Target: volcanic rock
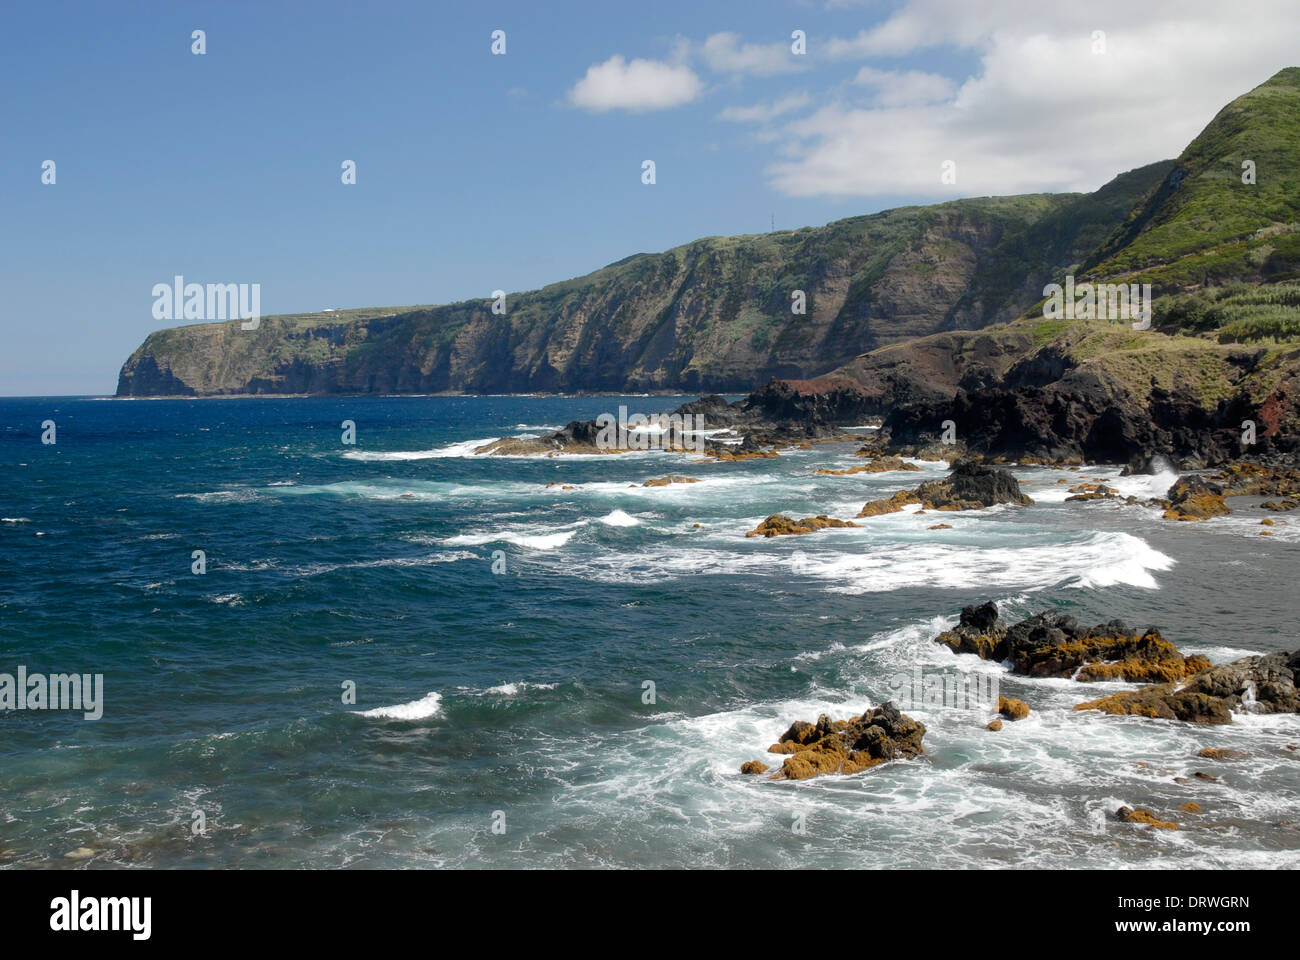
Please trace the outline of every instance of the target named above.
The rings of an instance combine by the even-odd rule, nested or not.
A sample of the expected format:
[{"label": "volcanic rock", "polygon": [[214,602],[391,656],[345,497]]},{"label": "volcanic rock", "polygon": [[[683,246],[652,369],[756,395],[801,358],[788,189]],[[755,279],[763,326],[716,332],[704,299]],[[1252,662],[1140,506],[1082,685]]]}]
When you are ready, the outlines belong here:
[{"label": "volcanic rock", "polygon": [[1030,715],[1030,708],[1024,701],[1014,698],[999,696],[997,708],[1000,715],[1010,721],[1018,721]]},{"label": "volcanic rock", "polygon": [[797,720],[768,752],[788,754],[780,770],[770,778],[798,780],[829,773],[852,774],[891,760],[919,755],[924,752],[922,742],[926,727],[901,712],[890,702],[846,721],[833,721],[823,714],[815,724]]},{"label": "volcanic rock", "polygon": [[746,537],[761,536],[768,537],[804,534],[827,528],[858,527],[851,521],[844,521],[822,515],[795,520],[785,514],[775,514],[769,516],[754,529],[746,533]]},{"label": "volcanic rock", "polygon": [[1181,683],[1163,683],[1146,686],[1134,691],[1124,691],[1074,706],[1076,710],[1100,710],[1109,714],[1125,714],[1209,724],[1230,724],[1232,711],[1256,713],[1300,713],[1300,699],[1296,686],[1296,670],[1300,663],[1300,651],[1294,654],[1278,653],[1249,657],[1201,670]]},{"label": "volcanic rock", "polygon": [[957,653],[973,653],[984,659],[999,661],[1011,660],[1013,671],[1037,677],[1073,677],[1078,681],[1123,680],[1145,682],[1178,680],[1211,666],[1203,656],[1184,657],[1153,628],[1139,635],[1119,619],[1089,628],[1080,627],[1074,617],[1055,611],[1044,611],[1008,627],[999,618],[995,604],[989,603],[964,608],[958,626],[934,638]]},{"label": "volcanic rock", "polygon": [[1164,514],[1164,520],[1197,521],[1232,512],[1224,500],[1223,489],[1217,485],[1196,477],[1183,477],[1170,487],[1166,495],[1171,504]]}]

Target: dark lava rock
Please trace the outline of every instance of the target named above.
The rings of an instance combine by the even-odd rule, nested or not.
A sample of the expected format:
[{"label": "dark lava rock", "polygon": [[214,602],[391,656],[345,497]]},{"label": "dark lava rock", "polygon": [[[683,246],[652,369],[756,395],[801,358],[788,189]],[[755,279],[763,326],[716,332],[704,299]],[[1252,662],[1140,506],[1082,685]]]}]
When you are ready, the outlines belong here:
[{"label": "dark lava rock", "polygon": [[1153,627],[1140,635],[1118,618],[1086,629],[1072,616],[1053,610],[1038,613],[1007,628],[998,617],[995,605],[991,602],[963,609],[959,626],[934,638],[958,653],[973,653],[984,659],[1011,661],[1014,672],[1040,677],[1073,677],[1081,681],[1124,680],[1135,682],[1165,682],[1177,680],[1211,666],[1203,657],[1185,657]]},{"label": "dark lava rock", "polygon": [[1134,691],[1124,691],[1078,705],[1075,710],[1100,710],[1110,714],[1124,714],[1211,724],[1230,723],[1232,711],[1256,713],[1300,713],[1300,697],[1297,693],[1295,669],[1292,665],[1300,655],[1280,653],[1255,656],[1201,670],[1181,683],[1163,683],[1146,686]]}]

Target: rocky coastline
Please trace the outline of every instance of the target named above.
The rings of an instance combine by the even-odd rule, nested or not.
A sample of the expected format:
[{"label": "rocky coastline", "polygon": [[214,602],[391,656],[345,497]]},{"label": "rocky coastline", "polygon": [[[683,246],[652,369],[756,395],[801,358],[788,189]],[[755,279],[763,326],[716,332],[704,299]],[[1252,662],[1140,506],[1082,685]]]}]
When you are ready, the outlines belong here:
[{"label": "rocky coastline", "polygon": [[[1138,631],[1118,618],[1086,628],[1070,615],[1049,608],[1010,625],[1002,619],[994,601],[964,607],[957,625],[932,639],[956,653],[999,662],[1011,673],[1034,679],[1069,679],[1079,683],[1122,682],[1134,687],[1078,703],[1073,710],[1205,726],[1230,724],[1237,714],[1300,714],[1300,650],[1256,655],[1216,665],[1200,655],[1184,655],[1153,626]],[[925,756],[925,724],[905,714],[891,701],[841,721],[822,714],[815,722],[795,720],[766,751],[783,759],[778,769],[760,760],[745,761],[738,772],[746,776],[768,774],[767,780],[803,780],[826,775],[854,775],[891,761]],[[1024,699],[998,696],[994,717],[983,726],[991,734],[1030,716],[1034,709],[1032,692]],[[1123,806],[1113,812],[1114,820],[1157,829],[1178,830],[1181,826],[1146,809]],[[1241,751],[1207,746],[1195,758],[1223,763],[1245,758]],[[1174,776],[1175,783],[1216,782],[1217,776],[1197,769],[1190,777]],[[1202,807],[1193,800],[1178,807],[1183,815],[1201,814]]]}]

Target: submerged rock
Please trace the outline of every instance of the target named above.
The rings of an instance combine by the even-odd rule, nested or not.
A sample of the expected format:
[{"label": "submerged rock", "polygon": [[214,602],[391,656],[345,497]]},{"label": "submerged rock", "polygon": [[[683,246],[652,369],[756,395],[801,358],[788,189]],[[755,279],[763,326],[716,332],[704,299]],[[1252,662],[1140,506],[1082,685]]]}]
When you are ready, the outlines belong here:
[{"label": "submerged rock", "polygon": [[702,482],[697,478],[678,475],[668,475],[663,477],[648,480],[643,483],[641,487],[654,487],[667,486],[673,484],[688,484]]},{"label": "submerged rock", "polygon": [[1067,502],[1119,499],[1118,491],[1101,483],[1082,483],[1067,489],[1072,495],[1066,498]]},{"label": "submerged rock", "polygon": [[788,755],[779,771],[769,779],[799,780],[830,773],[852,774],[891,760],[924,754],[922,742],[926,727],[901,712],[890,702],[848,720],[834,721],[824,715],[814,724],[803,721],[794,722],[768,752]]},{"label": "submerged rock", "polygon": [[1232,760],[1245,759],[1247,755],[1243,752],[1232,749],[1224,748],[1205,748],[1198,752],[1197,756],[1204,758],[1227,761]]},{"label": "submerged rock", "polygon": [[[895,471],[921,471],[921,467],[895,456],[876,457],[865,464],[841,470],[823,469],[818,469],[813,472],[822,475],[849,475],[863,473],[875,473]],[[864,455],[859,451],[858,456]]]},{"label": "submerged rock", "polygon": [[1159,820],[1151,811],[1144,809],[1133,809],[1123,805],[1116,812],[1116,818],[1122,822],[1138,823],[1161,829],[1179,830],[1179,825],[1173,822]]}]

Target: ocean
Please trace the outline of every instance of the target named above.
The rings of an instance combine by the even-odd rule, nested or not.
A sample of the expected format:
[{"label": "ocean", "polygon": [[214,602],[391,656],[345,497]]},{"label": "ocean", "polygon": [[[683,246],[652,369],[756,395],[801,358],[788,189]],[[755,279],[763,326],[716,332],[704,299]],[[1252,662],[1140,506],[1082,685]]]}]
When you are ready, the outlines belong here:
[{"label": "ocean", "polygon": [[[1205,523],[1172,523],[1147,507],[1065,501],[1067,485],[1097,478],[1139,498],[1163,494],[1175,475],[1120,478],[1118,467],[1013,468],[1034,506],[916,515],[915,509],[801,537],[745,538],[767,514],[854,516],[865,501],[944,475],[946,464],[921,462],[922,471],[832,476],[813,470],[855,466],[854,443],[822,444],[773,459],[720,463],[655,450],[615,456],[473,457],[476,441],[540,433],[602,413],[670,411],[691,396],[144,400],[0,399],[0,672],[102,674],[102,717],[69,710],[0,710],[0,867],[281,867],[285,868],[668,867],[1298,867],[1300,859],[1300,758],[1298,717],[1245,715],[1220,728],[1073,711],[1073,705],[1126,685],[1023,678],[931,642],[967,604],[993,599],[1009,621],[1055,606],[1090,624],[1119,617],[1215,661],[1298,647],[1294,595],[1300,519],[1260,532],[1264,512],[1245,507]],[[900,704],[927,727],[924,756],[848,775],[781,783],[737,772],[744,761],[781,762],[764,751],[794,719],[843,718],[908,693],[914,676],[995,679],[1001,693],[1030,703],[1031,716],[989,733],[987,707]],[[1147,807],[1183,829],[1153,830],[1115,822],[1118,806]],[[1196,756],[1205,746],[1238,749],[1245,758],[1225,763]],[[643,487],[669,473],[701,482]],[[356,444],[343,444],[343,420],[355,422]],[[55,422],[55,444],[41,443],[44,420]]]}]

